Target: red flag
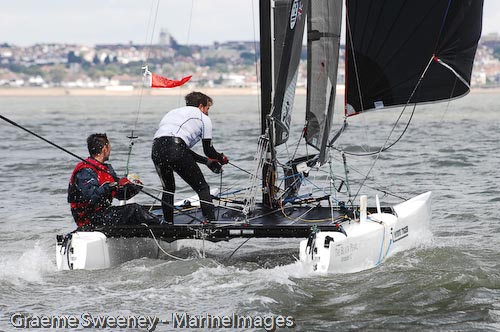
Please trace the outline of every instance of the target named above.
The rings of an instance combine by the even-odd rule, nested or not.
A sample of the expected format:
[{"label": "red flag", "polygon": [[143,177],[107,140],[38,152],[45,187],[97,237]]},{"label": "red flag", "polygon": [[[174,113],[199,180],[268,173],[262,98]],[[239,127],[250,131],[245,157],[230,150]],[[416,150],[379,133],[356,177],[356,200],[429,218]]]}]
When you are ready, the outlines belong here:
[{"label": "red flag", "polygon": [[180,80],[172,80],[155,74],[151,73],[152,78],[151,85],[152,88],[171,88],[183,85],[184,84],[188,81],[189,81],[192,76],[188,76],[183,78]]}]

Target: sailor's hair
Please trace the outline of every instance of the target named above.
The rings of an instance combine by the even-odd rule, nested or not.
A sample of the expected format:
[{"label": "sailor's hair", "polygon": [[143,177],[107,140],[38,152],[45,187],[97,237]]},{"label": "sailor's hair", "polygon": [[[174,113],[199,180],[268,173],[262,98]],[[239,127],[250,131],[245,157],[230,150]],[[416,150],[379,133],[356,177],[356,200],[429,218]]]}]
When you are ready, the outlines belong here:
[{"label": "sailor's hair", "polygon": [[106,133],[95,133],[88,136],[87,141],[88,150],[91,157],[97,155],[102,152],[102,150],[109,142]]},{"label": "sailor's hair", "polygon": [[210,106],[214,103],[213,102],[212,98],[200,92],[195,91],[190,93],[185,96],[186,106],[189,106],[198,107],[200,104],[204,106]]}]

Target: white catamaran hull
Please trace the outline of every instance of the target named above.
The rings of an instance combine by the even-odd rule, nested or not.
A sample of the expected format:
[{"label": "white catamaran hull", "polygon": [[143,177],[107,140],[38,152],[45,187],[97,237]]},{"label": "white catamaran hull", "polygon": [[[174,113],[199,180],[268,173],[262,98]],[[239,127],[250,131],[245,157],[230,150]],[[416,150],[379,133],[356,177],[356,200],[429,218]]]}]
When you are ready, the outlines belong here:
[{"label": "white catamaran hull", "polygon": [[190,248],[201,250],[207,244],[200,240],[190,239],[182,239],[170,243],[163,241],[158,241],[152,238],[126,237],[107,237],[103,233],[96,231],[86,232],[85,231],[71,233],[71,238],[68,243],[64,243],[58,242],[56,246],[56,261],[58,270],[75,270],[79,269],[92,270],[109,268],[135,259],[144,258],[158,259],[164,257],[170,253],[176,252],[184,248]]},{"label": "white catamaran hull", "polygon": [[431,212],[431,192],[427,192],[402,203],[394,206],[395,215],[386,213],[374,213],[365,218],[361,217],[359,221],[353,221],[343,224],[345,234],[341,232],[319,232],[308,240],[300,241],[300,260],[306,264],[310,265],[313,270],[323,274],[330,273],[351,273],[373,268],[395,253],[412,248],[430,239],[431,235],[429,227]]},{"label": "white catamaran hull", "polygon": [[[427,192],[393,207],[395,214],[383,213],[375,213],[365,217],[361,216],[361,221],[353,221],[341,223],[345,233],[334,231],[319,231],[308,239],[300,242],[300,260],[314,271],[321,273],[352,273],[375,267],[387,258],[396,252],[412,248],[424,242],[430,238],[429,224],[431,211],[430,206],[431,193]],[[59,238],[56,248],[56,262],[59,270],[82,269],[102,269],[112,267],[127,261],[144,257],[156,259],[179,250],[186,247],[202,250],[209,242],[192,239],[182,239],[169,243],[149,237],[107,237],[102,233],[97,231],[87,232],[80,231],[72,233],[66,242]]]},{"label": "white catamaran hull", "polygon": [[59,240],[56,246],[56,261],[58,270],[83,269],[100,269],[112,267],[127,261],[143,257],[158,257],[158,248],[152,238],[107,238],[102,232],[86,232],[81,231],[72,233],[68,243],[61,243]]}]

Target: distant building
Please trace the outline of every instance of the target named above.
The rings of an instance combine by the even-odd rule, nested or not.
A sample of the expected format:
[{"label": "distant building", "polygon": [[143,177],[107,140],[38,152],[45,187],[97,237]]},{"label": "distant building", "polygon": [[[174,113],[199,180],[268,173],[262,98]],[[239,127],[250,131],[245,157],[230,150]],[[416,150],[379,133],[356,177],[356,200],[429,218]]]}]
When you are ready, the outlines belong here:
[{"label": "distant building", "polygon": [[158,44],[164,46],[170,46],[171,39],[171,35],[168,31],[167,29],[161,29],[159,36],[159,39]]},{"label": "distant building", "polygon": [[[78,87],[131,86],[141,84],[141,67],[147,63],[150,70],[158,74],[176,78],[185,75],[193,75],[190,84],[201,86],[239,87],[252,87],[258,85],[259,80],[256,68],[259,64],[260,43],[253,41],[229,41],[207,45],[184,45],[177,42],[167,29],[160,29],[158,42],[152,45],[131,43],[123,44],[104,44],[91,46],[85,45],[46,43],[23,47],[0,42],[0,86],[55,86]],[[477,50],[471,82],[472,86],[488,86],[500,84],[500,36],[497,32],[482,36]],[[297,87],[306,86],[306,52],[302,52]],[[345,77],[345,65],[344,60],[345,48],[341,45],[339,64],[338,83],[342,84]]]}]

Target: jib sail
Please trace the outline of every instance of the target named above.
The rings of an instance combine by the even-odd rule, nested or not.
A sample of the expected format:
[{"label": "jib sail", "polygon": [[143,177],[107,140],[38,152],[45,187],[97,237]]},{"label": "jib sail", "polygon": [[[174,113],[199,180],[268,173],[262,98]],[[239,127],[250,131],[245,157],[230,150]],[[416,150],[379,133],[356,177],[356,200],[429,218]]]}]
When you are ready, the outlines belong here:
[{"label": "jib sail", "polygon": [[319,150],[319,160],[322,165],[325,161],[330,129],[334,109],[336,89],[342,15],[342,0],[315,0],[311,2],[308,14],[308,30],[307,37],[308,63],[306,121],[306,130],[305,137],[308,143]]}]

